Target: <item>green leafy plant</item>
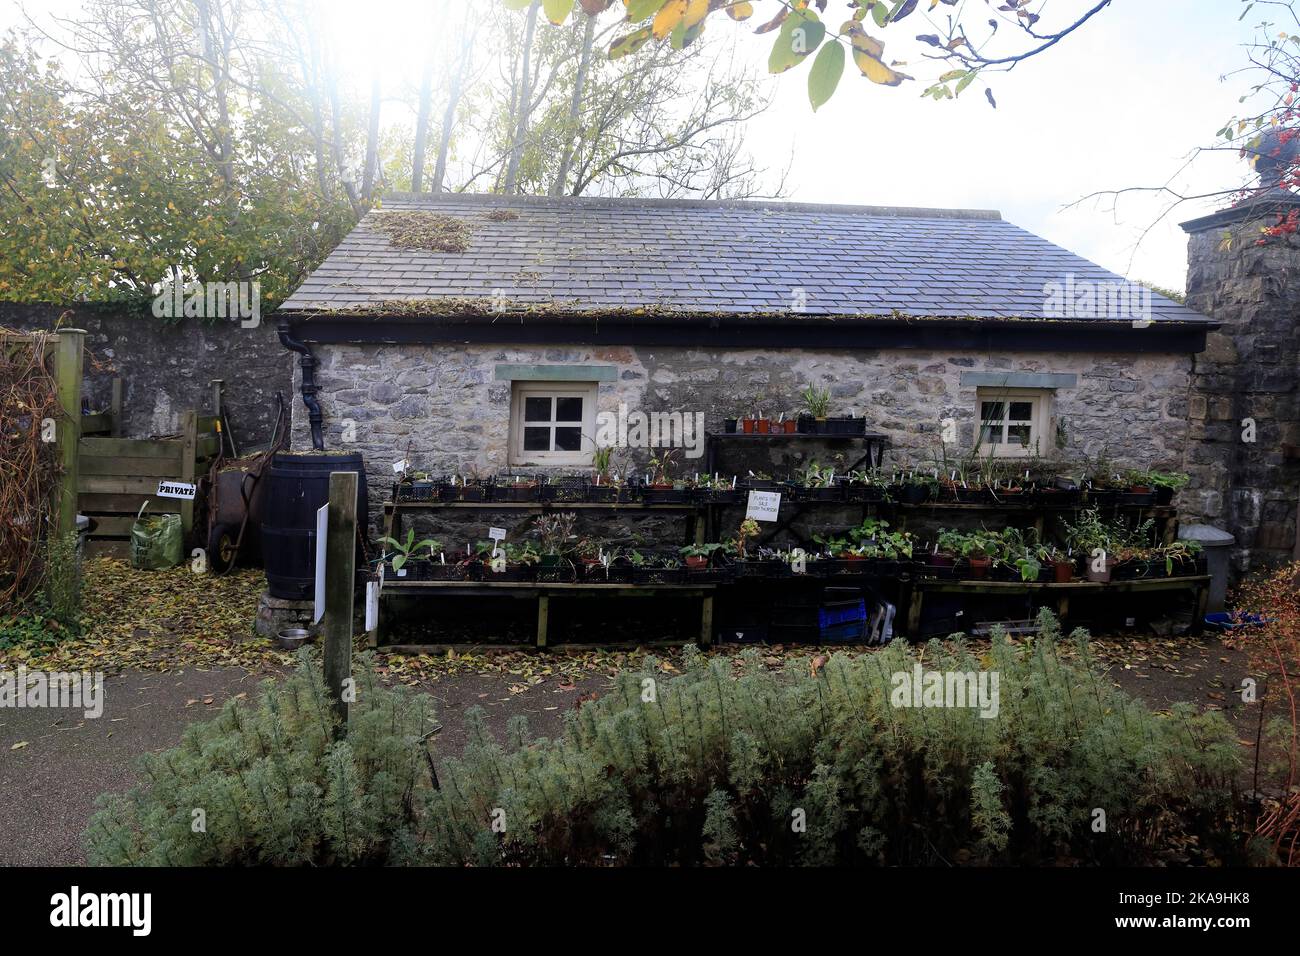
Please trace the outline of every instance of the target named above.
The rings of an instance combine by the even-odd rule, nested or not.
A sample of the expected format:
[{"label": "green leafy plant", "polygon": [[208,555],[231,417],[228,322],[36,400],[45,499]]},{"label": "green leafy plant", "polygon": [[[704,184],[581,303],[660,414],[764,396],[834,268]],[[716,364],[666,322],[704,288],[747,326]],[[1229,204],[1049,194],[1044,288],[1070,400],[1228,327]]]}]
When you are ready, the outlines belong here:
[{"label": "green leafy plant", "polygon": [[427,548],[431,556],[435,555],[442,550],[441,543],[435,539],[427,538],[416,542],[414,529],[408,529],[404,542],[385,535],[380,539],[382,543],[392,548],[392,554],[385,553],[384,557],[389,560],[394,571],[400,571],[417,553],[421,548]]},{"label": "green leafy plant", "polygon": [[810,383],[802,393],[801,397],[808,414],[817,419],[824,419],[828,416],[831,399],[830,390],[825,388],[819,389]]},{"label": "green leafy plant", "polygon": [[650,459],[648,463],[651,471],[650,484],[657,486],[671,486],[673,482],[673,472],[677,469],[682,449],[674,448],[661,450]]}]

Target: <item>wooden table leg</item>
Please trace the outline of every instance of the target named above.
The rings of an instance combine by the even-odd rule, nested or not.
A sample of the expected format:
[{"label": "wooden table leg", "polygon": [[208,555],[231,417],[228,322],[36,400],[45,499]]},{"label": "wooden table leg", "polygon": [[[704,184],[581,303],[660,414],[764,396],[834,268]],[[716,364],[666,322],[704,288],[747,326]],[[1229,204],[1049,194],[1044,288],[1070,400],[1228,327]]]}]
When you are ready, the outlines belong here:
[{"label": "wooden table leg", "polygon": [[1202,633],[1208,605],[1209,593],[1209,584],[1203,584],[1196,589],[1195,611],[1190,630],[1191,635],[1198,635]]},{"label": "wooden table leg", "polygon": [[909,602],[909,608],[907,622],[908,636],[914,638],[918,637],[921,625],[923,594],[923,589],[914,583]]},{"label": "wooden table leg", "polygon": [[712,593],[706,593],[702,599],[700,642],[701,647],[709,647],[712,643],[714,597]]},{"label": "wooden table leg", "polygon": [[549,608],[550,596],[544,593],[538,596],[538,609],[536,643],[537,648],[547,648],[549,617]]}]

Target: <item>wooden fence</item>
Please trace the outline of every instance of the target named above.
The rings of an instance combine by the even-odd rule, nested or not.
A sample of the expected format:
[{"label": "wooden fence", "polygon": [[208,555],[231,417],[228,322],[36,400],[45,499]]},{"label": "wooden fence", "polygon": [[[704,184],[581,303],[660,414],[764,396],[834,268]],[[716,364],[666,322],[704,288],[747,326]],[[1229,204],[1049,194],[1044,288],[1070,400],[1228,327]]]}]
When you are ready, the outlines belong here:
[{"label": "wooden fence", "polygon": [[195,519],[195,504],[193,500],[159,497],[157,493],[160,481],[192,483],[203,475],[221,447],[215,416],[198,416],[194,410],[183,413],[181,434],[175,438],[132,439],[82,436],[80,443],[78,488],[81,512],[92,518],[93,526],[86,553],[125,556],[128,551],[131,526],[143,505],[148,504],[148,513],[180,513],[186,535],[190,535]]}]

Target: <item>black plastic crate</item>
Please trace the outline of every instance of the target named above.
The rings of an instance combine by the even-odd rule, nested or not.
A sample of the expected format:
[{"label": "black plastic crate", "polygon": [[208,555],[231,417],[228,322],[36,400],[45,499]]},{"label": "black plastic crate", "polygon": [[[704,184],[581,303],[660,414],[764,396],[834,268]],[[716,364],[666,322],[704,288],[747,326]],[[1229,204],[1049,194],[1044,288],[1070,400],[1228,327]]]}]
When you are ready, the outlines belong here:
[{"label": "black plastic crate", "polygon": [[587,500],[588,482],[584,476],[556,476],[548,479],[540,488],[540,500],[550,502],[581,502]]}]

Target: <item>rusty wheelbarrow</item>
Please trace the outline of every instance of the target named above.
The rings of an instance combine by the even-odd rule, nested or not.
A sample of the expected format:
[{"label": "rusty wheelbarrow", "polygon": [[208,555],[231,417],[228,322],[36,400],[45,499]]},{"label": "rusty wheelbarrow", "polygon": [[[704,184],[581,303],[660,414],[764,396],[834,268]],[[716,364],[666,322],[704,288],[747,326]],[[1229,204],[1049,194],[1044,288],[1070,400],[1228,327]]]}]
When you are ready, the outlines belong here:
[{"label": "rusty wheelbarrow", "polygon": [[232,458],[222,452],[213,463],[204,481],[207,506],[207,528],[206,551],[211,572],[224,575],[241,559],[256,560],[260,553],[261,507],[266,485],[261,481],[262,473],[274,455],[287,444],[289,433],[283,396],[277,393],[278,410],[270,444],[264,451]]}]

